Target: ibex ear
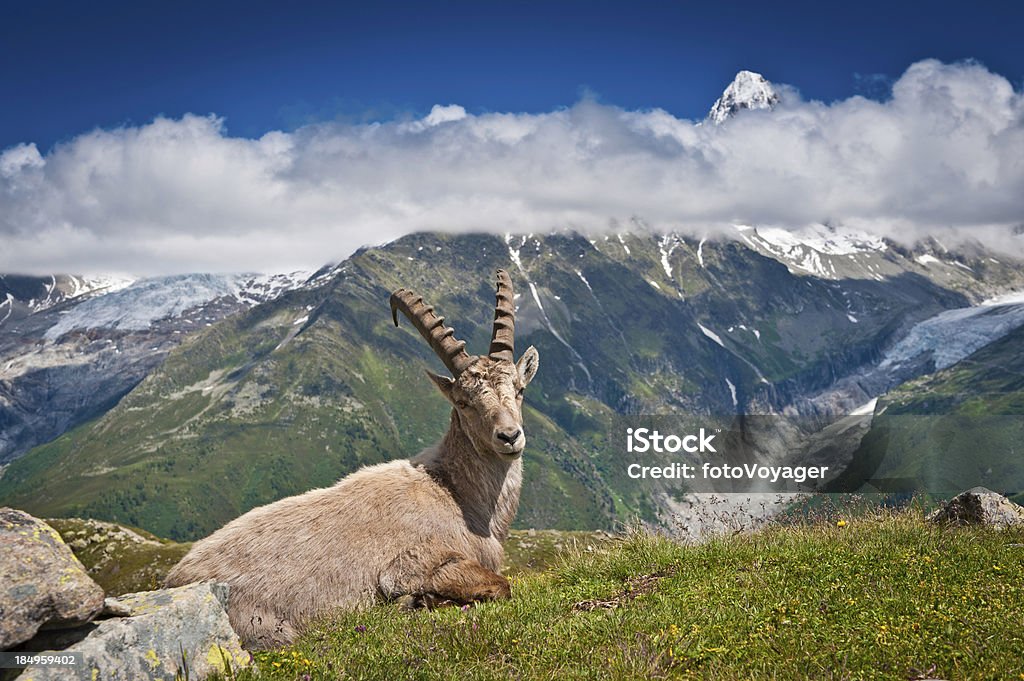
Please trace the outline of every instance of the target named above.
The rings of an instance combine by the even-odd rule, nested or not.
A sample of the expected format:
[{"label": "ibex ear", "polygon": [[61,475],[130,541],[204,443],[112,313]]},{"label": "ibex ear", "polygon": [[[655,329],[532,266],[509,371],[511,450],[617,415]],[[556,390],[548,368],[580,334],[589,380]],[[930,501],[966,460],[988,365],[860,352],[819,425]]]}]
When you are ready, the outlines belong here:
[{"label": "ibex ear", "polygon": [[516,365],[521,380],[524,387],[530,383],[534,377],[539,366],[539,355],[535,347],[531,346],[523,353]]},{"label": "ibex ear", "polygon": [[448,401],[452,403],[452,390],[455,383],[454,379],[446,376],[434,374],[434,373],[427,371],[428,376]]}]

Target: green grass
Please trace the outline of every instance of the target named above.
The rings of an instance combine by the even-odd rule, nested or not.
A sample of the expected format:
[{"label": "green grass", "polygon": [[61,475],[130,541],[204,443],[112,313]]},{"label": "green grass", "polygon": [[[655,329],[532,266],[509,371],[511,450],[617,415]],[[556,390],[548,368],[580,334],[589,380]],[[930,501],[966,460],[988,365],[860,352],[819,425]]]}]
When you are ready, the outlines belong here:
[{"label": "green grass", "polygon": [[544,572],[514,575],[512,600],[465,609],[405,612],[385,605],[362,613],[343,613],[313,626],[294,646],[255,655],[258,669],[239,672],[238,679],[340,678],[344,679],[665,678],[747,679],[758,678],[906,679],[925,678],[1024,679],[1024,633],[1019,626],[1024,604],[1024,531],[936,527],[925,523],[917,510],[875,514],[846,522],[780,527],[688,547],[638,533],[603,550],[577,553]]}]

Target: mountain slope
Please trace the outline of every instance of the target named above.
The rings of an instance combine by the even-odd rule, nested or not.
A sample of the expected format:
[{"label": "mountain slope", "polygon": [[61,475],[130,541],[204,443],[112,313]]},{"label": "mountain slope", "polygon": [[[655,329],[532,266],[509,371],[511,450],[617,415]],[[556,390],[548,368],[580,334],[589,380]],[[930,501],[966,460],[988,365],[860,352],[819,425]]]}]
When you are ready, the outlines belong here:
[{"label": "mountain slope", "polygon": [[[38,496],[37,505],[102,517],[130,517],[140,526],[155,527],[176,537],[201,535],[251,506],[333,480],[356,466],[402,456],[433,442],[448,422],[444,402],[421,373],[430,355],[410,329],[393,329],[386,314],[386,289],[365,290],[369,272],[391,267],[369,254],[339,270],[327,286],[289,292],[280,300],[213,326],[187,342],[111,412],[11,466],[1,484],[8,486],[26,475],[36,481],[20,487],[21,491]],[[532,467],[533,483],[524,495],[524,506],[536,495],[534,525],[606,526],[607,513],[597,506],[602,499],[558,467],[557,455],[565,468],[578,469],[586,482],[587,459],[571,446],[554,446],[561,434],[548,420],[528,412],[532,454],[541,460]],[[480,277],[471,297],[478,308],[490,304],[489,277]],[[548,519],[543,509],[560,509],[568,498],[595,498],[577,517],[577,503]],[[456,324],[462,334],[475,331],[471,324]],[[419,362],[395,362],[394,352]],[[386,335],[388,342],[374,342],[374,335]],[[476,335],[486,333],[482,318]],[[60,460],[57,475],[50,467]],[[376,351],[391,344],[391,352]]]},{"label": "mountain slope", "polygon": [[189,334],[298,285],[305,275],[225,275],[195,274],[132,281],[109,277],[0,277],[0,295],[5,295],[10,316],[0,322],[0,465],[19,456],[33,446],[55,438],[77,424],[102,414],[164,360],[168,352]]},{"label": "mountain slope", "polygon": [[938,286],[900,253],[865,253],[863,258],[881,258],[898,274],[881,282],[873,276],[827,279],[809,275],[741,241],[690,240],[676,235],[622,234],[593,238],[565,232],[546,235],[413,235],[379,248],[367,249],[301,287],[210,326],[189,337],[113,409],[11,464],[0,480],[0,500],[45,515],[82,515],[125,522],[177,539],[199,537],[255,505],[332,481],[361,465],[409,455],[439,438],[447,424],[447,407],[421,372],[440,365],[413,329],[392,327],[385,302],[392,289],[412,286],[438,307],[474,351],[486,349],[493,310],[493,269],[511,267],[518,291],[517,342],[520,351],[532,343],[541,351],[541,370],[527,395],[526,426],[529,439],[520,526],[606,528],[635,514],[655,523],[666,510],[657,488],[625,476],[618,415],[674,412],[728,419],[738,412],[783,407],[877,357],[916,322],[966,302],[990,284],[965,276],[963,293]]}]

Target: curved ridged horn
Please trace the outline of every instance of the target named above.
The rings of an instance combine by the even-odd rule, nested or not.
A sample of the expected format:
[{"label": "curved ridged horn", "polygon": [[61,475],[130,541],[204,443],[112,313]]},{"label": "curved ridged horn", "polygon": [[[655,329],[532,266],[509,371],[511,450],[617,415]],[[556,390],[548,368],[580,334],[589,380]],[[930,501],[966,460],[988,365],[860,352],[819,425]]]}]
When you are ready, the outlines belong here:
[{"label": "curved ridged horn", "polygon": [[398,326],[398,310],[403,313],[426,340],[454,377],[458,377],[476,359],[465,352],[465,342],[454,338],[454,329],[444,326],[444,318],[434,314],[434,308],[424,302],[423,297],[408,289],[401,288],[394,292],[389,299],[394,323]]},{"label": "curved ridged horn", "polygon": [[507,271],[500,269],[496,271],[496,301],[492,335],[489,351],[489,355],[492,359],[514,361],[514,293],[511,279]]}]

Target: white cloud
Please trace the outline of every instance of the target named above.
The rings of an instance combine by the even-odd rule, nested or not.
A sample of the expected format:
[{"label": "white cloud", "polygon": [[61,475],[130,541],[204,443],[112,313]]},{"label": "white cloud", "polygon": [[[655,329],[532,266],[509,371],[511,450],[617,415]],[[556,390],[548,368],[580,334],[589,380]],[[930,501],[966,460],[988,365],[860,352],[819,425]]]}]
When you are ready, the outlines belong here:
[{"label": "white cloud", "polygon": [[5,151],[0,157],[0,177],[13,181],[21,173],[29,174],[34,169],[42,168],[45,163],[35,144],[20,144]]},{"label": "white cloud", "polygon": [[424,120],[428,126],[434,126],[446,122],[462,120],[467,116],[467,112],[462,106],[456,105],[443,106],[439,105],[434,105],[430,113]]},{"label": "white cloud", "polygon": [[586,99],[569,108],[541,114],[468,114],[460,105],[436,106],[423,120],[362,125],[321,124],[253,139],[230,137],[218,117],[159,118],[146,126],[89,132],[57,146],[43,158],[33,144],[16,145],[0,154],[0,271],[126,271],[141,274],[204,270],[281,270],[343,257],[360,245],[379,242],[416,230],[540,231],[557,227],[596,229],[637,216],[656,229],[709,229],[735,222],[795,227],[826,220],[902,238],[948,229],[977,236],[1020,224],[1024,214],[1024,99],[1004,78],[976,64],[944,64],[930,60],[914,64],[894,83],[892,99],[882,103],[856,97],[830,104],[803,101],[793,89],[784,89],[783,102],[774,112],[746,112],[722,126],[699,125],[661,110],[627,111]]}]

